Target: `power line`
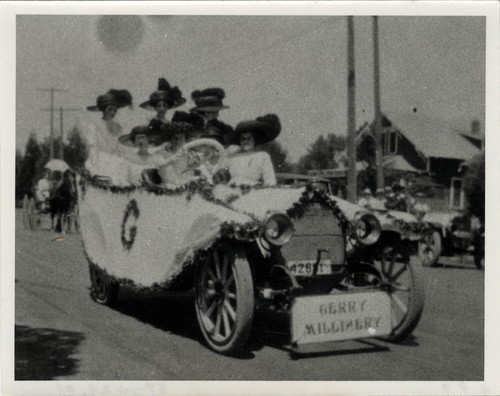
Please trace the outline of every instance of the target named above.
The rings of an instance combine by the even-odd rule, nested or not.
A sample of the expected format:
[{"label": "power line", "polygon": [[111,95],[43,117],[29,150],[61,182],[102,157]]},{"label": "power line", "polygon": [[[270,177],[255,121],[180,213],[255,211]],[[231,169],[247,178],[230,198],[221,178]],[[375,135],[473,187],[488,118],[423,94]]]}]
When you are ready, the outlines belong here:
[{"label": "power line", "polygon": [[51,115],[50,122],[50,141],[49,139],[50,147],[50,159],[54,158],[54,149],[53,145],[54,129],[54,96],[55,92],[70,92],[67,90],[65,90],[52,87],[53,88],[36,88],[37,91],[41,91],[50,92],[50,109],[47,110],[50,111]]}]

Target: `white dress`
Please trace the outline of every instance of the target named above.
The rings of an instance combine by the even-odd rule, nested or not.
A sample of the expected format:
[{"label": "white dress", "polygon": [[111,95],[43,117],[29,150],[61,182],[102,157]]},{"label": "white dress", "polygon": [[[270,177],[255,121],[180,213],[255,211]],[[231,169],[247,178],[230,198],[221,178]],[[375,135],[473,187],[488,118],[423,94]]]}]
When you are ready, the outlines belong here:
[{"label": "white dress", "polygon": [[126,156],[127,164],[127,176],[128,184],[135,185],[140,185],[142,182],[142,174],[145,169],[152,168],[158,168],[164,161],[163,157],[156,153],[150,153],[146,156],[142,156],[138,154],[137,149]]},{"label": "white dress", "polygon": [[110,177],[113,184],[118,185],[129,185],[128,168],[126,165],[126,161],[123,157],[124,153],[124,146],[118,142],[118,137],[122,135],[122,127],[116,122],[111,120],[107,121],[100,119],[94,122],[81,123],[77,126],[80,134],[86,143],[88,149],[89,155],[85,165],[90,174]]},{"label": "white dress", "polygon": [[260,152],[238,152],[228,158],[228,166],[231,177],[229,184],[244,185],[254,185],[260,183],[268,186],[272,186],[276,185],[276,179],[271,159],[268,153],[262,151]]},{"label": "white dress", "polygon": [[43,178],[38,181],[36,191],[36,195],[37,201],[42,202],[46,201],[49,198],[50,194],[50,184],[49,180]]}]

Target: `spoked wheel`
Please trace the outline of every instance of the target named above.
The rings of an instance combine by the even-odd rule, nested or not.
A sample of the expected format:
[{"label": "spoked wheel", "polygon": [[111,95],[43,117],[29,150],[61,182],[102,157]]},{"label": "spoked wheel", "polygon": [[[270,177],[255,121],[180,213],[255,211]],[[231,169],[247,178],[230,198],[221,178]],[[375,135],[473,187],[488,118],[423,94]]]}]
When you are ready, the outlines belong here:
[{"label": "spoked wheel", "polygon": [[485,242],[484,235],[476,235],[473,241],[474,250],[473,255],[474,263],[477,268],[478,269],[482,269],[484,266],[484,258],[485,254],[484,249],[484,244]]},{"label": "spoked wheel", "polygon": [[434,266],[437,262],[441,254],[442,250],[442,242],[440,233],[436,229],[432,229],[425,233],[423,237],[419,242],[418,246],[419,252],[419,256],[421,260],[423,266]]},{"label": "spoked wheel", "polygon": [[233,355],[244,350],[249,338],[253,320],[254,310],[254,294],[252,277],[249,264],[243,253],[228,245],[223,245],[211,252],[206,260],[199,263],[196,272],[195,284],[196,300],[195,305],[198,320],[203,336],[210,347],[217,352],[226,355]]},{"label": "spoked wheel", "polygon": [[29,217],[28,215],[29,221],[29,228],[34,231],[34,230],[38,229],[38,220],[40,219],[40,215],[37,212],[36,206],[35,202],[33,198],[30,198],[29,201],[29,207],[28,205],[29,211]]},{"label": "spoked wheel", "polygon": [[420,259],[412,244],[401,244],[393,247],[385,246],[374,261],[375,268],[380,272],[382,283],[389,293],[391,300],[391,309],[392,333],[386,338],[394,342],[402,340],[409,336],[416,327],[420,319],[424,304],[424,284]]},{"label": "spoked wheel", "polygon": [[30,214],[30,210],[29,205],[30,205],[30,201],[27,195],[25,195],[23,199],[22,214],[23,225],[24,229],[29,229],[30,227],[30,217],[29,219]]},{"label": "spoked wheel", "polygon": [[93,300],[100,304],[111,306],[115,304],[118,298],[119,286],[116,282],[112,280],[100,269],[94,265],[90,265],[89,267],[91,283],[91,296]]}]

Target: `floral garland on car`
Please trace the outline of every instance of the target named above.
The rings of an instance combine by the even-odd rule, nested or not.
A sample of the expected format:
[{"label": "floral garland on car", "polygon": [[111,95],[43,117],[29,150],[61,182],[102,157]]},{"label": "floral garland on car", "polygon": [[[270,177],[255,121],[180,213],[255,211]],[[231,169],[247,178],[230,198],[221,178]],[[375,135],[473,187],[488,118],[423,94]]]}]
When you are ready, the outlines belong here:
[{"label": "floral garland on car", "polygon": [[[136,284],[130,279],[116,277],[107,273],[105,269],[101,268],[88,257],[89,265],[97,268],[113,281],[132,288],[137,291],[150,292],[170,289],[183,282],[195,267],[195,263],[203,260],[211,249],[223,240],[235,240],[245,243],[251,242],[258,238],[262,231],[263,223],[250,213],[245,213],[250,217],[250,221],[243,224],[232,221],[221,223],[217,236],[211,246],[206,249],[199,249],[195,251],[192,257],[184,262],[178,274],[168,281],[161,283],[155,283],[148,287]],[[212,185],[203,180],[194,181],[186,185],[173,189],[160,186],[153,186],[145,184],[140,186],[120,186],[112,185],[108,180],[97,178],[88,178],[83,183],[99,189],[113,193],[128,194],[145,191],[162,196],[178,196],[187,193],[186,199],[190,200],[195,194],[199,194],[206,200],[233,210],[236,210],[230,205],[239,195],[234,195],[223,201],[214,197]],[[338,219],[344,232],[352,232],[352,225],[338,206],[327,194],[320,190],[308,186],[298,201],[285,212],[293,219],[300,219],[315,201],[313,197],[319,197],[322,206],[332,211]],[[140,213],[135,200],[131,200],[125,210],[122,222],[122,233],[121,237],[124,248],[129,249],[134,242],[134,238],[136,233],[133,226],[128,230],[128,237],[126,227],[129,216],[139,217]],[[280,189],[282,186],[266,186],[261,184],[252,186],[238,186],[243,196],[254,190],[263,189]]]},{"label": "floral garland on car", "polygon": [[203,260],[211,249],[223,240],[227,239],[236,240],[244,243],[253,241],[260,235],[262,228],[262,223],[258,221],[252,220],[252,221],[242,224],[233,221],[229,222],[222,222],[219,232],[215,240],[209,248],[197,250],[192,257],[184,262],[181,269],[178,274],[168,281],[161,283],[155,283],[148,287],[139,285],[127,278],[121,278],[111,275],[92,260],[88,255],[84,247],[84,251],[90,267],[96,268],[101,271],[112,281],[124,286],[130,287],[136,291],[143,292],[156,292],[170,289],[176,285],[182,283],[184,276],[190,272],[194,267],[195,263]]},{"label": "floral garland on car", "polygon": [[326,193],[319,189],[316,189],[309,185],[308,185],[305,192],[300,198],[298,202],[294,203],[294,207],[287,210],[287,215],[294,219],[300,219],[310,207],[313,201],[309,196],[310,193],[318,195],[321,199],[320,204],[333,212],[333,213],[339,220],[344,233],[351,232],[353,226],[339,207],[336,202],[329,197]]},{"label": "floral garland on car", "polygon": [[[393,218],[392,220],[394,225],[398,227],[398,229],[400,229],[403,234],[421,234],[425,232],[429,227],[430,226],[426,223],[420,222],[407,222],[401,219]],[[389,215],[388,215],[388,217],[393,217]]]}]

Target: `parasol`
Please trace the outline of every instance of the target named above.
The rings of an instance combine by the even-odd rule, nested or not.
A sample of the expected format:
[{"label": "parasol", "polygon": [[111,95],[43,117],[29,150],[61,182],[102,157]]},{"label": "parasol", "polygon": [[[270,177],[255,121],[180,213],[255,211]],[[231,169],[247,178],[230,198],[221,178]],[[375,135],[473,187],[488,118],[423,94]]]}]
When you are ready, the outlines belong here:
[{"label": "parasol", "polygon": [[58,171],[63,172],[69,169],[70,169],[67,163],[64,161],[60,159],[50,159],[44,167],[44,169],[48,169],[52,171]]}]

